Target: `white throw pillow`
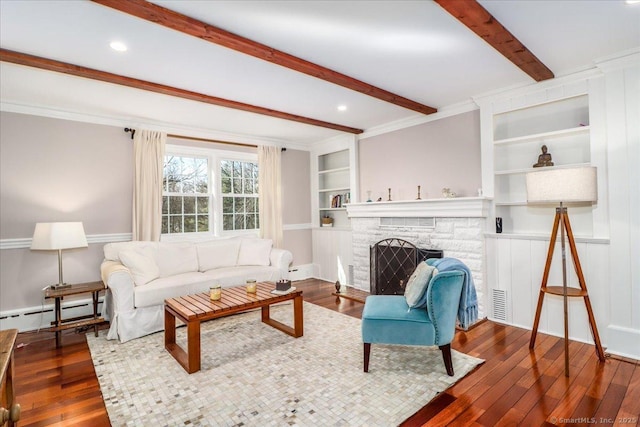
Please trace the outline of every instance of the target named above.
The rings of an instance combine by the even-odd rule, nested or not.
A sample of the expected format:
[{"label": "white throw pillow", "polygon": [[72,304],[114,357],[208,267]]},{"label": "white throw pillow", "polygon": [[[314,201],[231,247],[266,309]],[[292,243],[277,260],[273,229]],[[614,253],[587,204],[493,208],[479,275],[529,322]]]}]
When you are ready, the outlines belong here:
[{"label": "white throw pillow", "polygon": [[232,239],[222,239],[214,241],[198,243],[196,246],[200,271],[206,271],[217,268],[226,267],[231,267],[236,266],[241,240],[234,238]]},{"label": "white throw pillow", "polygon": [[253,265],[270,266],[270,256],[272,245],[272,239],[242,239],[238,256],[237,265]]},{"label": "white throw pillow", "polygon": [[158,246],[158,253],[157,262],[160,269],[160,277],[166,277],[189,272],[198,272],[198,257],[195,245],[192,243],[160,243]]},{"label": "white throw pillow", "polygon": [[417,308],[426,306],[425,292],[432,277],[432,275],[437,274],[436,268],[427,264],[426,262],[420,262],[408,280],[405,290],[405,296],[407,304],[410,308]]},{"label": "white throw pillow", "polygon": [[123,250],[119,252],[119,257],[124,266],[128,268],[132,276],[136,286],[140,286],[144,285],[160,276],[160,271],[154,257],[154,250],[150,247],[141,247],[139,248]]}]

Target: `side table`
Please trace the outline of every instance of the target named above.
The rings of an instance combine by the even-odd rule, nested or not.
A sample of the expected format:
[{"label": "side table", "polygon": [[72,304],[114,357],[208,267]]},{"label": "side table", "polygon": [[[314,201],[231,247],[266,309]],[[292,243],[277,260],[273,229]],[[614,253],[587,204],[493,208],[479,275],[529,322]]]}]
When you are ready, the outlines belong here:
[{"label": "side table", "polygon": [[[105,289],[105,284],[101,281],[76,284],[60,289],[46,288],[45,293],[45,299],[55,298],[55,321],[51,322],[50,331],[55,331],[56,335],[56,347],[60,347],[61,343],[61,334],[63,330],[84,326],[88,326],[93,325],[96,338],[98,335],[98,325],[106,320],[102,317],[98,317],[98,312],[97,308],[99,292]],[[86,293],[91,293],[93,302],[93,314],[75,317],[74,318],[62,319],[61,306],[62,299],[67,296],[83,294]]]}]

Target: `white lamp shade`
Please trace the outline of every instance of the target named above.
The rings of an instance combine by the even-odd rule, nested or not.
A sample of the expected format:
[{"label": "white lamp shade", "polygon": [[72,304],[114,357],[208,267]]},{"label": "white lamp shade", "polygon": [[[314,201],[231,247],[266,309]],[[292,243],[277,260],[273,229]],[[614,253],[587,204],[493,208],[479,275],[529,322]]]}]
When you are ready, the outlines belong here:
[{"label": "white lamp shade", "polygon": [[596,167],[590,166],[562,168],[546,167],[538,171],[528,172],[526,176],[527,203],[562,203],[597,202],[597,172]]},{"label": "white lamp shade", "polygon": [[84,247],[88,246],[82,222],[55,222],[53,223],[37,223],[32,240],[31,250],[57,250]]}]

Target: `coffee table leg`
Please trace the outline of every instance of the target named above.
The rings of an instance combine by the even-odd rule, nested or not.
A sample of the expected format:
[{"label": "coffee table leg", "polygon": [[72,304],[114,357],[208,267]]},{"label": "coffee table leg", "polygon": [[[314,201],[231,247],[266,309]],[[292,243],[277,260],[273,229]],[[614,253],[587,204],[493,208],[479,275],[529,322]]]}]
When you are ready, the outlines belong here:
[{"label": "coffee table leg", "polygon": [[304,332],[303,323],[303,299],[302,294],[294,299],[293,303],[294,315],[294,323],[295,337],[299,337],[303,336],[303,330]]},{"label": "coffee table leg", "polygon": [[176,343],[176,315],[165,307],[165,348],[189,374],[200,370],[201,366],[200,320],[188,321],[180,319],[187,324],[187,352]]},{"label": "coffee table leg", "polygon": [[171,352],[170,347],[176,344],[176,340],[175,317],[172,313],[165,309],[164,324],[164,329],[165,337],[164,335],[165,348]]},{"label": "coffee table leg", "polygon": [[262,307],[262,322],[267,324],[287,334],[296,338],[303,336],[303,297],[301,295],[293,299],[294,321],[294,326],[291,327],[280,322],[274,319],[270,318],[270,306],[268,305]]},{"label": "coffee table leg", "polygon": [[187,372],[192,373],[201,369],[201,351],[200,328],[200,321],[192,321],[187,323],[187,345],[188,367]]}]

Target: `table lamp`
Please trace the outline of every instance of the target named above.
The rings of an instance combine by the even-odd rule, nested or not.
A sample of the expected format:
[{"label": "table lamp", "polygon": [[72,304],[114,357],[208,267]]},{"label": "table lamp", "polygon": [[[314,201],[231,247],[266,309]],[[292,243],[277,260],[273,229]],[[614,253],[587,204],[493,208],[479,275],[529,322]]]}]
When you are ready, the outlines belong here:
[{"label": "table lamp", "polygon": [[[604,361],[604,354],[598,333],[596,324],[569,219],[567,208],[562,204],[567,203],[591,204],[597,201],[597,172],[595,167],[589,166],[577,167],[550,167],[526,173],[527,204],[559,204],[555,209],[555,215],[545,267],[542,279],[538,302],[530,343],[530,350],[534,347],[545,293],[562,296],[564,308],[564,334],[565,376],[569,378],[568,331],[568,297],[583,297],[585,303],[589,319],[590,326],[599,360]],[[562,257],[562,286],[547,286],[547,283],[558,231],[560,225],[560,233]],[[567,282],[565,236],[567,236],[573,262],[580,288],[568,287]]]},{"label": "table lamp", "polygon": [[31,246],[31,250],[58,250],[59,283],[51,286],[52,289],[58,289],[71,286],[64,283],[63,279],[62,250],[83,247],[87,247],[88,245],[82,222],[55,222],[51,223],[37,223],[35,228]]}]

